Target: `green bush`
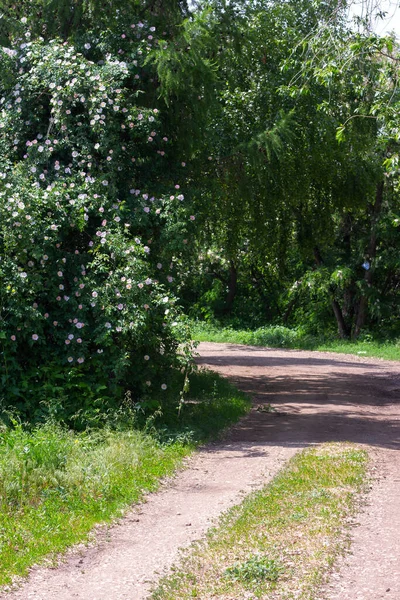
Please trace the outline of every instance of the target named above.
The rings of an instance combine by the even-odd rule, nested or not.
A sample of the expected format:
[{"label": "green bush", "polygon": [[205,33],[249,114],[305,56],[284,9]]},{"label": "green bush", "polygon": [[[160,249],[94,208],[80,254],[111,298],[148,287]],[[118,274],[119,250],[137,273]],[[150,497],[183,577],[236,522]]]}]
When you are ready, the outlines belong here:
[{"label": "green bush", "polygon": [[96,403],[116,402],[127,388],[134,399],[146,397],[146,390],[165,390],[172,367],[181,365],[189,354],[187,326],[176,304],[176,258],[183,251],[194,219],[176,182],[169,175],[165,165],[170,141],[161,133],[161,113],[151,105],[154,94],[150,68],[145,61],[154,44],[154,27],[140,22],[121,34],[108,32],[75,43],[30,39],[28,31],[12,50],[0,49],[0,81],[3,92],[0,101],[0,358],[3,365],[0,394],[4,407],[13,407],[38,420],[49,414],[69,419],[78,411],[96,411]]}]

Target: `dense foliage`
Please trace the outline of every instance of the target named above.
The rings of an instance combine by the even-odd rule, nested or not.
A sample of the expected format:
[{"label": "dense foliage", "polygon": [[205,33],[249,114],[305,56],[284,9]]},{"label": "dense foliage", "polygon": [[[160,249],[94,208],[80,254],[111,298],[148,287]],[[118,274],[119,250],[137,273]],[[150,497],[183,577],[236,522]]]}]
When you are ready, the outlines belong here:
[{"label": "dense foliage", "polygon": [[[199,252],[187,273],[186,302],[191,315],[249,326],[277,323],[306,327],[313,333],[338,331],[341,337],[357,336],[371,328],[392,335],[398,332],[400,265],[394,246],[398,236],[399,195],[398,188],[399,93],[397,84],[399,72],[398,47],[393,37],[380,38],[367,32],[355,32],[346,20],[346,12],[338,5],[304,1],[286,3],[246,4],[246,11],[239,11],[217,57],[219,87],[216,102],[206,121],[208,145],[195,177],[200,183],[198,211],[203,230],[198,234]],[[214,38],[221,25],[214,13],[207,21],[208,37]]]},{"label": "dense foliage", "polygon": [[380,38],[361,28],[357,33],[347,22],[345,3],[314,0],[207,2],[136,0],[130,3],[105,1],[100,12],[93,0],[16,2],[3,2],[0,24],[0,333],[2,372],[2,402],[36,418],[57,413],[68,419],[120,402],[126,392],[133,401],[149,404],[165,390],[174,367],[183,367],[189,358],[189,335],[180,306],[192,317],[250,327],[269,324],[301,327],[307,333],[338,332],[341,337],[358,337],[374,329],[392,336],[399,334],[400,262],[397,250],[399,215],[398,151],[399,147],[399,49],[394,37]]},{"label": "dense foliage", "polygon": [[92,34],[74,43],[31,38],[29,30],[1,55],[2,90],[0,127],[1,197],[0,211],[1,299],[2,386],[5,402],[39,415],[61,411],[64,418],[92,408],[106,398],[121,398],[128,389],[136,400],[144,396],[146,388],[166,389],[171,368],[185,362],[187,352],[178,344],[188,344],[188,336],[176,300],[176,261],[189,239],[194,219],[174,174],[185,166],[169,171],[165,164],[169,150],[169,139],[163,135],[160,112],[152,103],[153,79],[145,64],[156,38],[155,26],[139,21],[123,29]]}]

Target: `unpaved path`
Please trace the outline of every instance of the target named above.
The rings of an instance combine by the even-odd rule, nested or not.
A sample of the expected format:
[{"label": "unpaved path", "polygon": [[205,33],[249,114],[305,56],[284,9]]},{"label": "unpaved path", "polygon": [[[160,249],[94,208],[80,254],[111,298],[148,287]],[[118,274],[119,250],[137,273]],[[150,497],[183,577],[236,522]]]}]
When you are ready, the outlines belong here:
[{"label": "unpaved path", "polygon": [[[150,495],[146,503],[135,509],[106,535],[102,534],[96,547],[76,549],[61,567],[53,570],[35,569],[27,582],[18,591],[0,595],[0,600],[141,600],[147,597],[150,581],[176,559],[179,548],[200,537],[218,514],[239,500],[242,494],[267,482],[299,448],[324,441],[347,440],[366,445],[373,455],[378,476],[369,497],[372,502],[359,518],[360,526],[354,529],[353,554],[345,559],[326,590],[322,591],[320,600],[400,600],[400,463],[396,459],[400,444],[400,364],[335,354],[265,349],[225,344],[200,344],[199,362],[231,378],[241,388],[254,396],[254,409],[230,431],[223,442],[209,446],[190,460],[187,469],[165,484],[159,493]],[[279,410],[273,413],[262,410],[270,403]]]}]

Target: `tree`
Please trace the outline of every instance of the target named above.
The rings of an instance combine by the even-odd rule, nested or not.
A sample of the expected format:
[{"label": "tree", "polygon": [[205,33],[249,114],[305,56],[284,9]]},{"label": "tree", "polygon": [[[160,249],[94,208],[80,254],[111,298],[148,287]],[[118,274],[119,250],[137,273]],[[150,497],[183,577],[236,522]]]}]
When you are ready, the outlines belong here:
[{"label": "tree", "polygon": [[[372,285],[379,226],[396,207],[397,197],[394,186],[382,185],[387,169],[387,149],[396,147],[397,58],[384,56],[396,51],[393,42],[353,32],[346,21],[346,6],[339,1],[335,6],[304,1],[301,12],[297,3],[230,3],[228,11],[224,3],[214,2],[210,13],[206,11],[197,17],[198,29],[191,23],[186,35],[192,35],[204,66],[214,61],[216,95],[208,103],[203,139],[193,156],[193,178],[198,184],[197,199],[199,253],[204,283],[209,286],[213,276],[219,296],[226,293],[224,303],[216,302],[221,314],[231,312],[236,294],[257,294],[269,312],[269,318],[296,316],[294,298],[307,298],[306,288],[320,291],[321,306],[330,307],[342,337],[357,336],[368,323],[367,306],[378,299]],[[179,96],[180,86],[173,82],[170,93]],[[280,294],[274,291],[276,281],[280,282]],[[194,282],[191,269],[188,282]],[[214,39],[222,41],[216,49]],[[293,288],[295,281],[304,283]]]},{"label": "tree", "polygon": [[346,165],[353,162],[352,177],[355,184],[360,181],[364,183],[364,191],[359,201],[351,201],[340,207],[336,220],[336,236],[341,237],[341,257],[336,251],[336,260],[331,250],[331,261],[335,261],[331,273],[346,272],[347,283],[335,288],[333,281],[331,287],[336,305],[335,314],[342,336],[358,336],[370,322],[369,315],[374,313],[383,322],[379,303],[385,304],[381,286],[385,278],[386,266],[378,254],[387,252],[387,241],[393,237],[387,222],[399,209],[398,186],[398,106],[399,98],[397,90],[399,51],[393,39],[369,34],[361,34],[346,30],[333,40],[328,32],[318,40],[314,40],[310,53],[311,58],[309,74],[329,90],[329,100],[319,107],[337,123],[337,138],[346,157]]}]

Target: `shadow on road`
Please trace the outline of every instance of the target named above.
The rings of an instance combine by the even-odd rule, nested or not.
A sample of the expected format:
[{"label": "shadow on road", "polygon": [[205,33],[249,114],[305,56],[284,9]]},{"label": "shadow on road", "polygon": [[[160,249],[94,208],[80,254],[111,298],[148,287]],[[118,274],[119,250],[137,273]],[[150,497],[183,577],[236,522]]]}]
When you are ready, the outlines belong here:
[{"label": "shadow on road", "polygon": [[[400,367],[395,363],[347,360],[340,356],[329,357],[298,351],[290,351],[254,348],[219,344],[217,350],[210,344],[200,345],[199,364],[217,371],[230,379],[253,398],[253,410],[229,432],[227,439],[233,443],[245,443],[301,446],[328,441],[347,441],[391,449],[400,449]],[[273,409],[270,413],[269,404]]]}]

